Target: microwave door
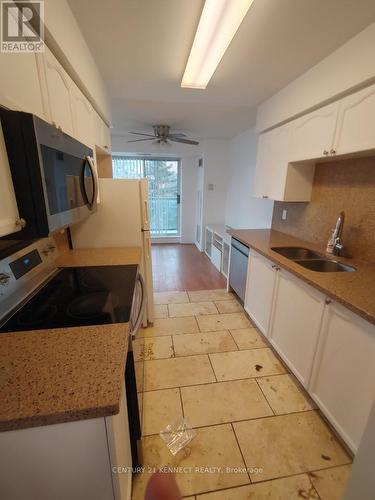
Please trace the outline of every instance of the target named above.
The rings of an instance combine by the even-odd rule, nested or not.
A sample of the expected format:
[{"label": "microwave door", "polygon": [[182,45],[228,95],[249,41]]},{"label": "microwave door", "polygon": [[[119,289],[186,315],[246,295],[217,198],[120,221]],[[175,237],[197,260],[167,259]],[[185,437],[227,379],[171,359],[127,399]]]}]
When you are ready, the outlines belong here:
[{"label": "microwave door", "polygon": [[91,210],[95,209],[96,205],[97,195],[97,183],[94,164],[92,158],[87,155],[84,159],[81,175],[81,185],[82,195],[87,207]]}]

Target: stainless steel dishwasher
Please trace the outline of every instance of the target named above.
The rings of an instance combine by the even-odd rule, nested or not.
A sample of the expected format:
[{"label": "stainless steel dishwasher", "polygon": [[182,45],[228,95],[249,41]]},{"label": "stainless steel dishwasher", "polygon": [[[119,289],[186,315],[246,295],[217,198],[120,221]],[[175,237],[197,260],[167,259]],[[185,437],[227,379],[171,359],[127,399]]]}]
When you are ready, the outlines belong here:
[{"label": "stainless steel dishwasher", "polygon": [[230,265],[229,284],[233,291],[237,294],[240,299],[244,302],[245,296],[248,260],[249,252],[249,247],[248,247],[234,238],[232,238],[231,243],[231,254]]}]

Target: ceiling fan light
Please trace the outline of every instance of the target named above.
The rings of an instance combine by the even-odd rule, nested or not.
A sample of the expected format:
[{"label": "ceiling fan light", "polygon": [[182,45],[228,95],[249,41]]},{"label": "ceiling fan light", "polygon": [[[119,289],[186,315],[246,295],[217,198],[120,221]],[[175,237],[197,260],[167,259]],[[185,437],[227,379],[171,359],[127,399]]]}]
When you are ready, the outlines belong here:
[{"label": "ceiling fan light", "polygon": [[250,7],[254,0],[206,0],[203,9],[190,53],[183,77],[181,83],[181,88],[205,89]]}]

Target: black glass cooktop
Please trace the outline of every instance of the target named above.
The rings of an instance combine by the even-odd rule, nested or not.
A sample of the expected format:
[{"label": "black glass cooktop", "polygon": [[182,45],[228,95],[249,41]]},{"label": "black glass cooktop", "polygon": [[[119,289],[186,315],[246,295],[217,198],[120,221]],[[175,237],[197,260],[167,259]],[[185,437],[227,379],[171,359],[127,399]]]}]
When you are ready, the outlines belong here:
[{"label": "black glass cooktop", "polygon": [[61,270],[27,302],[0,328],[0,332],[9,332],[68,327],[117,323],[129,321],[137,273],[137,265],[127,266],[109,266],[66,268]]}]

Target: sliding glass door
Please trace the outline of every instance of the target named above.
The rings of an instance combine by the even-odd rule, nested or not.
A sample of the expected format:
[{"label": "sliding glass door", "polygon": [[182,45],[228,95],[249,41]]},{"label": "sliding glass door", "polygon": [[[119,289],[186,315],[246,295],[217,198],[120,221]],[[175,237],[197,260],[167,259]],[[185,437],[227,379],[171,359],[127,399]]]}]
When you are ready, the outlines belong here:
[{"label": "sliding glass door", "polygon": [[113,177],[120,179],[137,179],[146,178],[149,182],[149,202],[151,218],[151,234],[153,238],[164,237],[176,237],[180,236],[180,159],[172,159],[141,157],[135,157],[113,156]]}]

